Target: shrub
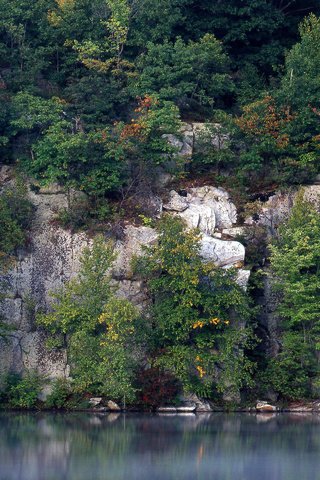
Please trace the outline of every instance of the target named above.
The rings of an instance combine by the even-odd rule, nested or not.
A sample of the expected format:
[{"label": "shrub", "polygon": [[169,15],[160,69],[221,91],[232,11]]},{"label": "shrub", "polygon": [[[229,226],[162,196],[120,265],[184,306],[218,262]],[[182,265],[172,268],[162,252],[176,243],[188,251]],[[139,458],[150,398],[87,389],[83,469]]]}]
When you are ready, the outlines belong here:
[{"label": "shrub", "polygon": [[149,368],[149,369],[141,371],[137,378],[137,385],[139,393],[138,396],[138,400],[144,405],[150,407],[156,407],[160,405],[171,404],[176,400],[177,396],[181,390],[181,386],[175,376],[168,372],[163,371],[158,368]]},{"label": "shrub", "polygon": [[53,382],[52,391],[48,396],[45,403],[48,408],[56,408],[58,409],[65,408],[68,400],[72,392],[70,383],[67,379],[63,378],[58,378]]},{"label": "shrub", "polygon": [[38,398],[44,383],[44,378],[35,371],[27,371],[25,375],[21,378],[14,376],[9,378],[6,388],[8,402],[11,407],[18,408],[28,409],[29,408],[33,408],[37,405]]}]

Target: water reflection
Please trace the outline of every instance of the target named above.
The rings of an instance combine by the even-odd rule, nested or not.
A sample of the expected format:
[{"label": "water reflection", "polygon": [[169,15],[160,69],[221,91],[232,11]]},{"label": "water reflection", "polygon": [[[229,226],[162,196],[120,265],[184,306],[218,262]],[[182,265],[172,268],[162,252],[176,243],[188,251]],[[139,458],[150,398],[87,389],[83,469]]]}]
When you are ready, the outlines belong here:
[{"label": "water reflection", "polygon": [[315,415],[272,414],[262,415],[236,414],[210,414],[181,416],[123,415],[116,414],[104,415],[76,414],[28,414],[0,413],[0,480],[154,480],[294,480],[320,480],[320,417]]}]

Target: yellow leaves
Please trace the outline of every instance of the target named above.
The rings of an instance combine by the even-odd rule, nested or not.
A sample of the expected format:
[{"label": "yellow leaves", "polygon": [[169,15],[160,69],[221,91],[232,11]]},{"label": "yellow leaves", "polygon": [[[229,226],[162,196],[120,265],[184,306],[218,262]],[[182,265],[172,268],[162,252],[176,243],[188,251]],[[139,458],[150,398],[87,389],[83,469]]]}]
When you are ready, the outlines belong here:
[{"label": "yellow leaves", "polygon": [[196,367],[196,368],[199,374],[200,378],[204,378],[203,377],[206,373],[206,371],[199,365],[197,366]]},{"label": "yellow leaves", "polygon": [[62,20],[61,16],[56,13],[58,12],[52,11],[48,11],[47,17],[50,24],[55,27],[58,27]]},{"label": "yellow leaves", "polygon": [[205,324],[206,323],[202,321],[198,321],[193,324],[193,329],[202,328],[203,328],[203,327]]},{"label": "yellow leaves", "polygon": [[206,372],[202,365],[199,364],[200,363],[202,362],[202,360],[200,356],[198,354],[195,359],[198,364],[196,367],[195,367],[199,374],[200,378],[203,378],[206,373]]},{"label": "yellow leaves", "polygon": [[75,0],[56,0],[57,5],[60,10],[64,10],[71,9],[75,6]]},{"label": "yellow leaves", "polygon": [[[199,328],[201,329],[207,324],[205,323],[207,322],[198,320],[198,321],[193,324],[192,328],[195,329]],[[216,326],[220,324],[222,320],[216,317],[209,320],[209,324]],[[227,320],[225,321],[222,322],[226,325],[229,325],[229,320]]]},{"label": "yellow leaves", "polygon": [[59,26],[63,19],[63,18],[60,13],[68,13],[66,12],[72,11],[75,5],[75,0],[56,0],[57,8],[57,10],[49,10],[47,16],[49,23],[55,27]]},{"label": "yellow leaves", "polygon": [[220,323],[220,319],[218,318],[212,318],[209,323],[213,325],[218,325]]},{"label": "yellow leaves", "polygon": [[106,324],[106,336],[109,342],[113,342],[124,343],[129,336],[133,335],[135,330],[134,327],[133,322],[137,317],[138,314],[136,309],[129,301],[114,297],[105,305],[103,313],[98,317],[98,323],[102,324]]}]

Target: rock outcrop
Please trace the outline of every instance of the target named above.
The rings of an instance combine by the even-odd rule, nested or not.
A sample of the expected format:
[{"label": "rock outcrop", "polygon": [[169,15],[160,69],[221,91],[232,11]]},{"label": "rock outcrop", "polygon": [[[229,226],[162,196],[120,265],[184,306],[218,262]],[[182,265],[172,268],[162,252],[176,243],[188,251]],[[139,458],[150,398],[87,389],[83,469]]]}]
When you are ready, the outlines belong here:
[{"label": "rock outcrop", "polygon": [[[36,369],[50,378],[68,376],[69,369],[66,351],[50,351],[45,348],[46,334],[34,324],[36,311],[48,309],[51,301],[50,293],[55,291],[79,272],[79,261],[83,248],[92,241],[85,233],[73,233],[58,226],[55,219],[58,210],[68,206],[68,196],[58,185],[36,193],[29,191],[29,196],[35,207],[34,220],[29,234],[30,240],[27,248],[20,251],[14,267],[4,276],[8,286],[6,299],[1,303],[1,314],[14,329],[6,342],[0,339],[0,375],[8,371],[20,372],[27,368]],[[163,209],[172,214],[182,216],[189,228],[198,228],[201,233],[201,254],[204,261],[213,261],[218,266],[225,268],[234,267],[238,268],[239,283],[245,288],[250,272],[240,268],[245,258],[245,250],[242,244],[234,240],[224,240],[214,237],[225,229],[234,227],[237,220],[236,208],[225,189],[212,187],[202,187],[189,189],[184,196],[171,190],[168,199],[164,202]],[[133,257],[141,254],[144,246],[153,245],[159,236],[154,228],[127,224],[124,230],[123,238],[115,243],[117,257],[112,270],[113,282],[117,286],[119,295],[129,299],[139,307],[144,308],[148,302],[148,296],[142,281],[135,276],[130,265]],[[7,171],[2,173],[3,182],[11,181]]]}]

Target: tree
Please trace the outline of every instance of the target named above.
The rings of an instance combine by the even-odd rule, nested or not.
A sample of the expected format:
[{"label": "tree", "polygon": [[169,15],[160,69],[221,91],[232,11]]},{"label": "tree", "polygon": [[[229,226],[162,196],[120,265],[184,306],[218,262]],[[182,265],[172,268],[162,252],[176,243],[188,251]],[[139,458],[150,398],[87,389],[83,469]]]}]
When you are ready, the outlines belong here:
[{"label": "tree", "polygon": [[107,20],[101,22],[106,29],[106,35],[103,42],[98,43],[88,40],[81,43],[76,41],[72,44],[79,56],[80,61],[88,68],[104,73],[110,72],[115,75],[120,75],[126,69],[132,69],[132,64],[123,58],[123,54],[128,35],[130,14],[130,7],[127,0],[106,0],[106,5],[109,9],[110,15]]},{"label": "tree", "polygon": [[300,25],[299,29],[301,40],[287,53],[285,64],[285,74],[282,80],[279,94],[283,102],[289,106],[293,111],[298,111],[309,106],[315,107],[319,107],[319,85],[317,81],[320,73],[320,18],[311,13]]},{"label": "tree", "polygon": [[[222,350],[230,348],[229,355],[250,345],[251,337],[249,330],[243,327],[243,323],[249,316],[249,308],[246,296],[242,289],[236,284],[233,271],[215,268],[213,264],[204,264],[199,256],[200,236],[196,231],[185,231],[185,226],[181,219],[165,216],[159,227],[160,236],[158,245],[147,249],[145,257],[138,259],[138,271],[142,273],[152,296],[153,305],[150,312],[151,320],[151,330],[148,335],[151,340],[149,348],[152,363],[174,374],[181,382],[185,390],[194,392],[206,396],[211,396],[216,385],[221,392],[231,384],[236,391],[250,381],[250,372],[252,365],[248,359],[240,354],[234,358],[234,369],[225,368],[221,360]],[[220,368],[224,373],[217,380],[215,370]],[[235,336],[231,339],[230,333]]]},{"label": "tree", "polygon": [[115,257],[113,251],[113,246],[109,243],[105,243],[102,237],[96,237],[91,248],[86,248],[81,259],[81,267],[78,277],[71,280],[59,291],[53,294],[52,312],[39,315],[38,324],[44,327],[53,335],[48,345],[56,348],[64,335],[71,364],[71,373],[74,380],[73,384],[75,389],[80,392],[100,393],[121,401],[124,395],[131,402],[134,398],[133,375],[135,364],[131,355],[130,343],[134,333],[134,322],[138,315],[137,311],[127,300],[115,298],[113,289],[110,282],[109,270]]},{"label": "tree", "polygon": [[[320,334],[319,311],[320,285],[320,216],[314,206],[303,199],[303,191],[298,196],[288,221],[280,228],[278,241],[271,248],[271,264],[277,279],[277,287],[282,295],[282,300],[279,306],[279,312],[282,318],[281,326],[283,337],[283,343],[279,355],[273,360],[274,368],[282,370],[281,381],[275,377],[273,381],[279,392],[289,397],[297,398],[311,394],[312,383],[319,379],[319,367],[318,352],[320,348]],[[294,385],[290,380],[295,376]]]},{"label": "tree", "polygon": [[138,68],[140,73],[134,90],[140,95],[151,94],[158,94],[160,98],[173,101],[184,110],[189,110],[195,105],[212,106],[221,96],[232,91],[232,82],[228,74],[228,59],[223,50],[221,43],[211,34],[206,34],[197,42],[184,42],[179,36],[173,43],[166,40],[161,44],[147,43],[147,51],[138,58]]}]

